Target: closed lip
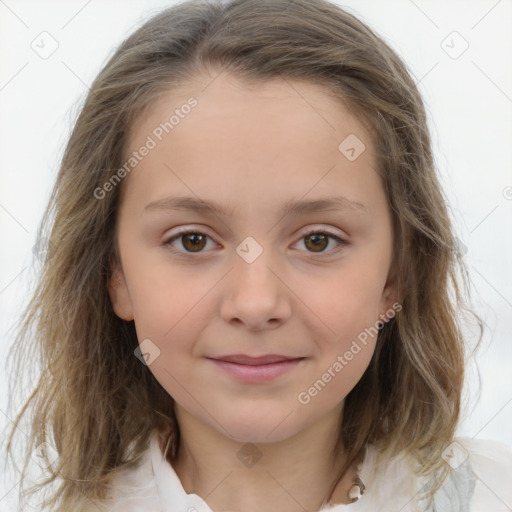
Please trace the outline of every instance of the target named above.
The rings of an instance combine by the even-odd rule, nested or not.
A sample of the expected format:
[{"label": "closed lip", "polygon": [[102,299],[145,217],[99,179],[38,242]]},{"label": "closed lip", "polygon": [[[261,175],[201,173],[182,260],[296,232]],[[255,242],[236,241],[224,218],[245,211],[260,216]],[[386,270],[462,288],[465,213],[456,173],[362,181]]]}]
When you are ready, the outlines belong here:
[{"label": "closed lip", "polygon": [[212,359],[219,361],[232,362],[230,363],[249,365],[261,365],[293,360],[304,359],[301,357],[297,357],[273,354],[271,354],[255,357],[243,354],[237,354],[233,355],[229,355],[207,358]]}]

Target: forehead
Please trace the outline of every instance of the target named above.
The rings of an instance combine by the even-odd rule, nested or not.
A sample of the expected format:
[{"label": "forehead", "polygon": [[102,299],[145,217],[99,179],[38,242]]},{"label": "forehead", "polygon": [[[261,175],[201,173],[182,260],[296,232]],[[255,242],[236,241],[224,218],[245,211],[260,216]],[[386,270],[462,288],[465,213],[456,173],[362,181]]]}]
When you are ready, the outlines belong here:
[{"label": "forehead", "polygon": [[[340,137],[345,129],[353,129],[369,143],[369,137],[364,120],[347,101],[336,95],[328,86],[303,79],[275,78],[253,81],[222,72],[218,75],[200,75],[181,85],[162,90],[130,127],[128,141],[128,147],[137,146],[137,142],[160,125],[171,119],[173,113],[175,114],[171,129],[174,137],[179,137],[180,132],[188,132],[186,126],[192,125],[198,137],[206,134],[210,137],[228,132],[233,126],[229,123],[234,120],[238,122],[237,128],[256,135],[259,130],[269,133],[285,126],[292,129],[294,134],[317,132],[324,135],[327,130],[331,131],[335,139]],[[198,104],[190,110],[186,104],[191,98]],[[295,121],[303,121],[308,124],[295,125]],[[182,129],[177,130],[179,123]]]},{"label": "forehead", "polygon": [[[160,191],[172,192],[176,187],[190,196],[191,192],[203,198],[211,190],[232,197],[235,188],[241,194],[264,194],[269,197],[274,193],[290,191],[290,196],[304,195],[311,188],[322,188],[330,193],[332,187],[341,186],[349,190],[361,179],[375,180],[376,163],[369,134],[360,118],[324,86],[303,80],[273,79],[262,82],[244,81],[222,72],[219,76],[203,76],[160,95],[131,127],[127,156],[145,145],[150,138],[153,147],[122,184],[144,195],[146,200],[157,199]],[[355,160],[346,157],[347,144],[354,146],[359,154]]]}]

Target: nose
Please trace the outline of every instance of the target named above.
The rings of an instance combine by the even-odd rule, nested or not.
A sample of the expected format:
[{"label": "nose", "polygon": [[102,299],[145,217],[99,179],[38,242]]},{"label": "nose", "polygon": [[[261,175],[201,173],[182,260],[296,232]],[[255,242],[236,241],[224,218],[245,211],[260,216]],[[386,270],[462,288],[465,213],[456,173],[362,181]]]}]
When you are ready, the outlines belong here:
[{"label": "nose", "polygon": [[291,308],[290,297],[292,293],[286,284],[286,279],[278,269],[271,268],[272,263],[266,255],[267,251],[263,252],[256,260],[249,263],[242,258],[236,255],[233,269],[224,280],[222,293],[221,316],[225,321],[234,325],[238,324],[245,326],[247,330],[256,331],[276,328],[288,320],[291,314]]}]

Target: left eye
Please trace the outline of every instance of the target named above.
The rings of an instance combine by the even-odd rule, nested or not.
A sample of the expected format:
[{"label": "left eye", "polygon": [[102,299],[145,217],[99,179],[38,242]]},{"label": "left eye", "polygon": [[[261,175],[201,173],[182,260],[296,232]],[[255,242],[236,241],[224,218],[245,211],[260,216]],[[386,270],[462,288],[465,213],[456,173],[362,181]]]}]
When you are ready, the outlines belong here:
[{"label": "left eye", "polygon": [[[212,239],[207,235],[198,231],[189,230],[180,232],[163,242],[163,245],[172,247],[172,250],[176,250],[172,244],[176,241],[180,241],[184,251],[178,249],[178,252],[183,252],[191,254],[203,252],[207,239]],[[311,231],[301,237],[300,241],[305,241],[304,244],[307,249],[316,254],[323,253],[319,256],[323,257],[329,244],[330,239],[334,240],[339,245],[345,245],[348,243],[336,235],[329,232],[321,231]],[[337,248],[328,252],[328,255],[333,252],[337,252]]]},{"label": "left eye", "polygon": [[[304,246],[309,246],[312,250],[313,253],[322,253],[320,257],[329,256],[333,252],[337,252],[340,246],[346,245],[347,242],[338,236],[328,232],[320,231],[311,231],[305,235],[300,239],[306,241]],[[325,255],[325,250],[329,243],[329,239],[335,240],[338,245],[337,249],[330,251]]]}]

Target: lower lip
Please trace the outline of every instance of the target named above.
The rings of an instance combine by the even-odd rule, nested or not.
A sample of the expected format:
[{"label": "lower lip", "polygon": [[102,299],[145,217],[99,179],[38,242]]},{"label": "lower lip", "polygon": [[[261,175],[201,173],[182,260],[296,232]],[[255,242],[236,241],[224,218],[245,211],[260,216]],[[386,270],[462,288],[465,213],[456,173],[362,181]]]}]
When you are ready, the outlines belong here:
[{"label": "lower lip", "polygon": [[212,359],[210,360],[228,373],[241,380],[248,382],[261,382],[270,381],[288,372],[297,366],[301,362],[303,358],[299,359],[281,361],[274,363],[258,365],[252,365],[240,364]]}]

